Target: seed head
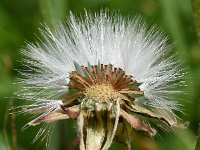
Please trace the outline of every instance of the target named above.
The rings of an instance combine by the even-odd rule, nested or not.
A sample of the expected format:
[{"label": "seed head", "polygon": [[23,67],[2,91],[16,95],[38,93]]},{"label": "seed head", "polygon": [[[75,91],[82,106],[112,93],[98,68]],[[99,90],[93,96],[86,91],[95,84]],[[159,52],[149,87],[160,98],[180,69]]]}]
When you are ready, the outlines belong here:
[{"label": "seed head", "polygon": [[[180,62],[176,60],[175,56],[171,54],[170,47],[167,40],[155,26],[147,31],[144,23],[139,19],[127,20],[117,14],[110,17],[107,11],[102,11],[94,16],[85,12],[85,20],[76,19],[71,13],[68,22],[68,27],[59,23],[55,25],[54,29],[50,29],[45,26],[45,29],[41,30],[42,38],[41,43],[27,45],[27,50],[22,51],[25,55],[25,65],[28,69],[21,72],[22,76],[20,81],[24,89],[17,95],[22,99],[28,100],[31,103],[23,106],[25,112],[38,115],[35,119],[29,122],[28,125],[33,126],[44,123],[50,124],[58,120],[71,118],[77,121],[77,135],[80,142],[79,146],[81,150],[97,149],[107,150],[111,145],[113,140],[125,144],[129,150],[131,147],[132,135],[135,134],[152,137],[156,134],[156,125],[161,126],[165,128],[180,127],[179,121],[173,110],[179,111],[178,102],[174,100],[176,95],[182,92],[179,87],[184,83],[184,71],[181,67]],[[45,132],[41,129],[35,138],[37,139]]]}]

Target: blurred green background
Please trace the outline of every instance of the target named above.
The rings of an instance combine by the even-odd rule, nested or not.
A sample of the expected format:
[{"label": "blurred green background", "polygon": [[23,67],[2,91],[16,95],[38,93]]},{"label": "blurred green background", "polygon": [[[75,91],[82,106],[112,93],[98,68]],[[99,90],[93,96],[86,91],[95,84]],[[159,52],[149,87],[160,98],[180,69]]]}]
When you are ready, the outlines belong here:
[{"label": "blurred green background", "polygon": [[[185,115],[181,117],[186,121],[190,122],[188,129],[181,129],[177,130],[173,133],[166,134],[160,133],[160,135],[155,138],[154,143],[151,141],[146,141],[136,142],[133,148],[135,150],[139,149],[146,150],[194,150],[196,145],[198,125],[200,121],[200,0],[196,0],[192,1],[188,0],[0,0],[0,150],[32,150],[39,149],[68,150],[77,149],[77,147],[73,146],[72,142],[76,135],[75,128],[75,122],[71,121],[60,121],[56,127],[51,139],[49,148],[45,148],[45,142],[38,142],[31,144],[32,139],[34,138],[39,128],[39,127],[30,128],[22,132],[21,129],[28,120],[30,120],[30,116],[18,115],[16,114],[15,110],[8,111],[13,105],[18,105],[13,96],[14,92],[21,89],[17,85],[13,84],[17,74],[16,69],[22,68],[22,64],[17,61],[21,59],[19,51],[25,46],[27,41],[31,42],[37,40],[36,35],[39,35],[38,31],[38,27],[41,27],[41,23],[46,23],[51,26],[55,20],[60,20],[65,21],[68,15],[70,10],[78,14],[84,12],[84,8],[92,11],[96,11],[102,8],[108,8],[112,10],[118,10],[123,16],[133,16],[137,14],[141,14],[149,24],[157,24],[160,28],[165,30],[166,33],[174,44],[175,49],[178,53],[181,59],[185,61],[191,75],[190,83],[188,89],[192,93],[188,95],[183,94],[184,103],[185,109],[184,108]],[[114,144],[111,149],[123,149],[123,146]]]}]

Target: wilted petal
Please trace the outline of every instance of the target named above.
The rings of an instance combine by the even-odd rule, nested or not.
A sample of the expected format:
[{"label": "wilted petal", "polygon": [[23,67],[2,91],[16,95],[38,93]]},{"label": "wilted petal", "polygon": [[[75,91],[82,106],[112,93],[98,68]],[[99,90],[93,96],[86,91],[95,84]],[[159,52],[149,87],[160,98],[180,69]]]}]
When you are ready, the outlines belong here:
[{"label": "wilted petal", "polygon": [[29,122],[28,125],[33,126],[35,126],[42,123],[49,123],[59,120],[68,119],[69,117],[68,115],[59,111],[54,111],[56,112],[51,112],[46,115],[41,116]]},{"label": "wilted petal", "polygon": [[33,126],[35,126],[42,123],[51,123],[55,121],[61,120],[68,119],[70,118],[75,119],[77,118],[79,114],[78,109],[76,106],[68,107],[70,108],[65,108],[64,106],[60,105],[61,108],[58,110],[54,111],[44,114],[29,122],[28,125]]},{"label": "wilted petal", "polygon": [[120,114],[120,106],[119,101],[116,101],[116,106],[112,109],[116,109],[114,110],[115,114],[115,119],[114,123],[112,123],[112,119],[109,117],[108,116],[107,126],[108,134],[107,132],[107,137],[106,137],[107,139],[103,148],[101,149],[103,150],[107,150],[111,145],[113,141],[113,139],[115,135],[117,128],[119,120]]},{"label": "wilted petal", "polygon": [[136,117],[127,113],[123,110],[121,110],[121,116],[135,129],[147,132],[150,136],[154,136],[156,133],[155,129],[152,128],[143,123],[143,122]]},{"label": "wilted petal", "polygon": [[77,109],[76,107],[72,109],[68,108],[65,108],[63,105],[62,107],[63,111],[70,117],[68,118],[77,119],[79,115],[78,107]]},{"label": "wilted petal", "polygon": [[135,105],[131,105],[131,107],[128,106],[128,109],[135,113],[145,116],[151,118],[158,120],[163,122],[169,126],[173,126],[173,123],[171,121],[164,117],[154,113],[154,112],[151,111],[142,107]]},{"label": "wilted petal", "polygon": [[83,131],[84,127],[84,113],[81,111],[77,119],[78,130],[78,134],[80,135],[78,135],[80,139],[80,147],[79,145],[80,149],[81,150],[85,150],[84,137]]}]

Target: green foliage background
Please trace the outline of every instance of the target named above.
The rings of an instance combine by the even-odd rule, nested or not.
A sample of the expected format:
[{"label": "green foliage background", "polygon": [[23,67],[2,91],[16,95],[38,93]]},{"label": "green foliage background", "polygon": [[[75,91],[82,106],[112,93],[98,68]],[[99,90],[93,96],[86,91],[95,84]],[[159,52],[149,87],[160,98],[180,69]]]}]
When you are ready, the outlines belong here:
[{"label": "green foliage background", "polygon": [[[182,129],[177,130],[173,133],[165,134],[160,133],[160,134],[154,141],[160,150],[194,150],[195,148],[197,134],[198,124],[200,121],[200,16],[200,1],[196,0],[192,1],[188,0],[0,0],[0,150],[18,149],[19,150],[35,150],[36,148],[41,150],[46,149],[45,145],[45,142],[37,142],[31,145],[31,141],[35,136],[39,128],[39,127],[30,128],[23,132],[20,130],[29,119],[30,121],[30,116],[16,115],[15,110],[9,111],[9,108],[20,103],[13,98],[13,93],[21,88],[14,84],[13,85],[15,79],[17,76],[17,71],[14,69],[19,69],[23,67],[19,62],[21,58],[19,51],[26,45],[26,41],[32,42],[36,40],[35,34],[39,36],[38,27],[41,27],[41,23],[47,23],[50,27],[55,20],[60,20],[65,21],[71,9],[78,14],[84,12],[84,8],[93,11],[99,10],[102,8],[108,8],[112,10],[117,10],[123,15],[135,16],[136,14],[140,14],[151,24],[156,24],[167,33],[174,43],[175,50],[179,53],[180,59],[186,60],[186,65],[191,73],[191,77],[188,89],[192,94],[181,96],[187,101],[183,103],[185,107],[184,112],[187,114],[182,117],[184,121],[189,121],[190,123],[189,128],[184,130]],[[47,149],[60,150],[67,150],[78,149],[71,144],[76,135],[74,127],[75,123],[72,121],[61,121],[56,127],[48,148]],[[111,149],[123,149],[123,146],[119,145],[114,145]],[[144,150],[152,150],[152,143],[146,143],[148,147]],[[133,148],[136,150],[142,148],[136,144]],[[11,116],[10,112],[14,113]],[[143,143],[144,148],[145,143]]]}]

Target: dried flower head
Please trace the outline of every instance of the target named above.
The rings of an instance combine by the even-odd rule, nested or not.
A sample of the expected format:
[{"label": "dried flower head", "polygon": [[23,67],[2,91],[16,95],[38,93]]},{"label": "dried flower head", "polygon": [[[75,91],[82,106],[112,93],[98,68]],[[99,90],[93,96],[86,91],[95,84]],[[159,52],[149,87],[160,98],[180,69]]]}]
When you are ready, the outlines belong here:
[{"label": "dried flower head", "polygon": [[[132,133],[136,133],[151,137],[155,135],[156,131],[153,127],[153,123],[158,126],[167,127],[180,127],[179,123],[174,111],[179,111],[179,103],[174,100],[174,95],[181,92],[177,86],[183,83],[183,79],[184,75],[179,63],[171,52],[167,38],[162,35],[157,27],[153,27],[147,31],[144,23],[138,18],[132,19],[125,19],[117,14],[109,16],[107,11],[102,11],[93,15],[85,13],[84,19],[76,19],[72,13],[67,26],[57,23],[52,30],[45,26],[45,29],[41,30],[42,36],[41,41],[35,44],[28,44],[27,49],[22,52],[26,56],[24,65],[27,69],[21,72],[22,76],[21,83],[24,89],[18,93],[19,97],[31,103],[23,106],[23,111],[27,113],[36,114],[36,118],[27,124],[33,126],[43,123],[52,123],[58,120],[72,118],[77,120],[77,127],[78,137],[80,141],[79,145],[81,150],[98,149],[106,150],[110,147],[114,139],[119,142],[124,143],[131,150]],[[44,132],[42,128],[36,137],[36,140]]]}]

